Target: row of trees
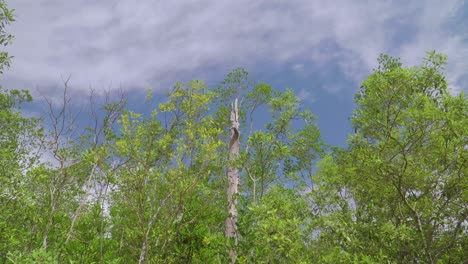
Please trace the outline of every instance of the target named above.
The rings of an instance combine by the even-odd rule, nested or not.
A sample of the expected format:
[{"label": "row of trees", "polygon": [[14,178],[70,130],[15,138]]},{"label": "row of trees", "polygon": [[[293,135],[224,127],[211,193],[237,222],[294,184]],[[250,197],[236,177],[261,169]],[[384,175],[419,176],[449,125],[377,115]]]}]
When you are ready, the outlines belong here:
[{"label": "row of trees", "polygon": [[[254,83],[245,70],[233,70],[218,87],[209,90],[203,82],[194,80],[187,84],[177,83],[167,95],[166,101],[154,107],[150,115],[130,111],[125,104],[125,98],[108,96],[102,104],[96,102],[97,96],[91,96],[88,109],[91,125],[80,129],[67,96],[67,81],[61,105],[46,101],[49,108],[43,119],[23,117],[20,105],[33,100],[27,91],[0,89],[0,263],[350,263],[461,263],[468,260],[468,179],[468,100],[464,94],[450,95],[443,72],[446,57],[431,51],[420,67],[404,68],[398,59],[383,55],[379,59],[379,66],[362,84],[356,96],[356,109],[351,120],[356,132],[349,136],[346,148],[330,147],[323,142],[313,114],[302,108],[292,90],[281,92],[264,83]],[[2,0],[0,22],[0,43],[7,45],[12,38],[4,29],[14,18]],[[9,53],[1,52],[0,69],[8,68],[10,61]]]}]

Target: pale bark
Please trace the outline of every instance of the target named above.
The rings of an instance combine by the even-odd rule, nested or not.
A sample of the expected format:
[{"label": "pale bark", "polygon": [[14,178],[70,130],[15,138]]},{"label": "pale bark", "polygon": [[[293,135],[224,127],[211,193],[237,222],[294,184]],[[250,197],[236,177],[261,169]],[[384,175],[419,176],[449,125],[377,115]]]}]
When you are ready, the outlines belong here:
[{"label": "pale bark", "polygon": [[[237,200],[239,181],[239,171],[233,163],[238,157],[240,144],[239,137],[239,118],[237,100],[231,105],[230,124],[230,133],[231,131],[229,146],[229,158],[230,164],[227,171],[228,185],[227,193],[228,203],[228,216],[225,223],[225,235],[230,241],[231,246],[230,251],[231,263],[235,263],[236,259],[236,251],[235,247],[237,244],[238,237],[237,222]],[[235,245],[231,245],[233,241]]]},{"label": "pale bark", "polygon": [[161,210],[165,205],[168,200],[172,195],[171,191],[164,199],[161,203],[152,217],[149,222],[146,230],[144,233],[142,244],[140,251],[140,255],[138,263],[140,264],[144,263],[148,248],[148,242],[149,236],[153,226],[156,221]]},{"label": "pale bark", "polygon": [[80,201],[79,205],[74,214],[72,220],[67,236],[65,243],[66,244],[68,244],[73,234],[75,226],[77,220],[80,215],[81,211],[85,205],[86,201],[86,200],[90,194],[91,188],[91,182],[92,178],[94,175],[97,168],[97,163],[95,163],[85,182],[85,184],[84,191],[80,199]]}]

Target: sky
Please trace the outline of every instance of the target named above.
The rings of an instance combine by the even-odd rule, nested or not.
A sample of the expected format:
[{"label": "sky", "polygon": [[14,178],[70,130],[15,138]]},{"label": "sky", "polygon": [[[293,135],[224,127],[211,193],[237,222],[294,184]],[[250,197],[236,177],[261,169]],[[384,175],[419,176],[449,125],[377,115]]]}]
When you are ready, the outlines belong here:
[{"label": "sky", "polygon": [[333,145],[344,146],[347,136],[351,131],[350,119],[354,106],[354,94],[358,91],[360,82],[376,67],[376,59],[381,52],[397,57],[407,66],[420,64],[427,51],[435,50],[448,55],[449,63],[445,72],[453,93],[468,89],[468,3],[462,0],[393,1],[389,0],[373,1],[283,0],[190,1],[126,0],[7,0],[9,7],[15,9],[16,21],[7,30],[16,36],[13,43],[5,49],[13,56],[12,66],[0,79],[3,88],[29,89],[35,97],[59,98],[62,94],[63,80],[69,78],[69,87],[77,106],[85,101],[91,88],[102,95],[105,90],[123,89],[129,97],[129,107],[141,111],[152,111],[151,106],[141,104],[148,86],[160,97],[178,81],[201,79],[213,88],[234,68],[243,66],[257,82],[265,82],[280,90],[291,87],[299,97],[304,108],[309,108],[317,116],[319,127],[326,142]]}]

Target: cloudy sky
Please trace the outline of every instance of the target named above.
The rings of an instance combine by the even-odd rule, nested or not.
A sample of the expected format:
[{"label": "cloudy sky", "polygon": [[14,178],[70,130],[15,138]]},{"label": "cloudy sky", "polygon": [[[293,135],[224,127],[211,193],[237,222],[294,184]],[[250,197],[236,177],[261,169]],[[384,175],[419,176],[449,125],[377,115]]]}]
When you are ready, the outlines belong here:
[{"label": "cloudy sky", "polygon": [[[91,87],[97,91],[121,88],[131,95],[143,95],[149,85],[155,92],[168,90],[177,80],[204,79],[210,85],[216,85],[233,67],[244,67],[256,80],[266,82],[279,89],[290,87],[296,91],[305,107],[311,108],[318,117],[319,125],[327,142],[336,145],[343,145],[351,126],[348,120],[352,113],[354,94],[362,81],[376,65],[376,57],[382,52],[399,57],[407,65],[419,64],[427,51],[435,50],[449,55],[449,63],[446,73],[454,93],[468,88],[468,3],[462,0],[394,1],[389,0],[373,1],[283,0],[190,1],[130,0],[8,0],[8,6],[15,9],[17,21],[8,28],[16,36],[14,43],[6,49],[15,57],[12,66],[0,79],[5,88],[27,88],[38,94],[54,96],[60,92],[63,78],[71,77],[70,86],[76,94],[87,93]],[[139,96],[130,96],[131,104],[138,105]]]}]

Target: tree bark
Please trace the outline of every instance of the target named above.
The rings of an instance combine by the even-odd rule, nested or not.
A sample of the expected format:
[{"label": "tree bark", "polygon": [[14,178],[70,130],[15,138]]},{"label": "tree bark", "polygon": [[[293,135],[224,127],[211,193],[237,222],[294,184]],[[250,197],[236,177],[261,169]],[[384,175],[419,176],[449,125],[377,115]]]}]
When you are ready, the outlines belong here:
[{"label": "tree bark", "polygon": [[230,248],[229,254],[231,259],[230,263],[236,263],[236,247],[238,238],[237,219],[237,200],[239,181],[239,172],[234,163],[238,157],[240,144],[239,137],[239,119],[237,98],[234,102],[231,106],[230,125],[229,159],[230,164],[227,171],[228,185],[227,193],[228,205],[228,216],[225,222],[225,235],[228,240]]},{"label": "tree bark", "polygon": [[140,251],[140,255],[139,259],[138,264],[140,264],[144,263],[148,248],[148,242],[150,233],[153,226],[156,221],[161,210],[165,205],[168,200],[172,195],[173,192],[170,192],[163,200],[151,219],[145,232],[144,233],[142,244]]}]

